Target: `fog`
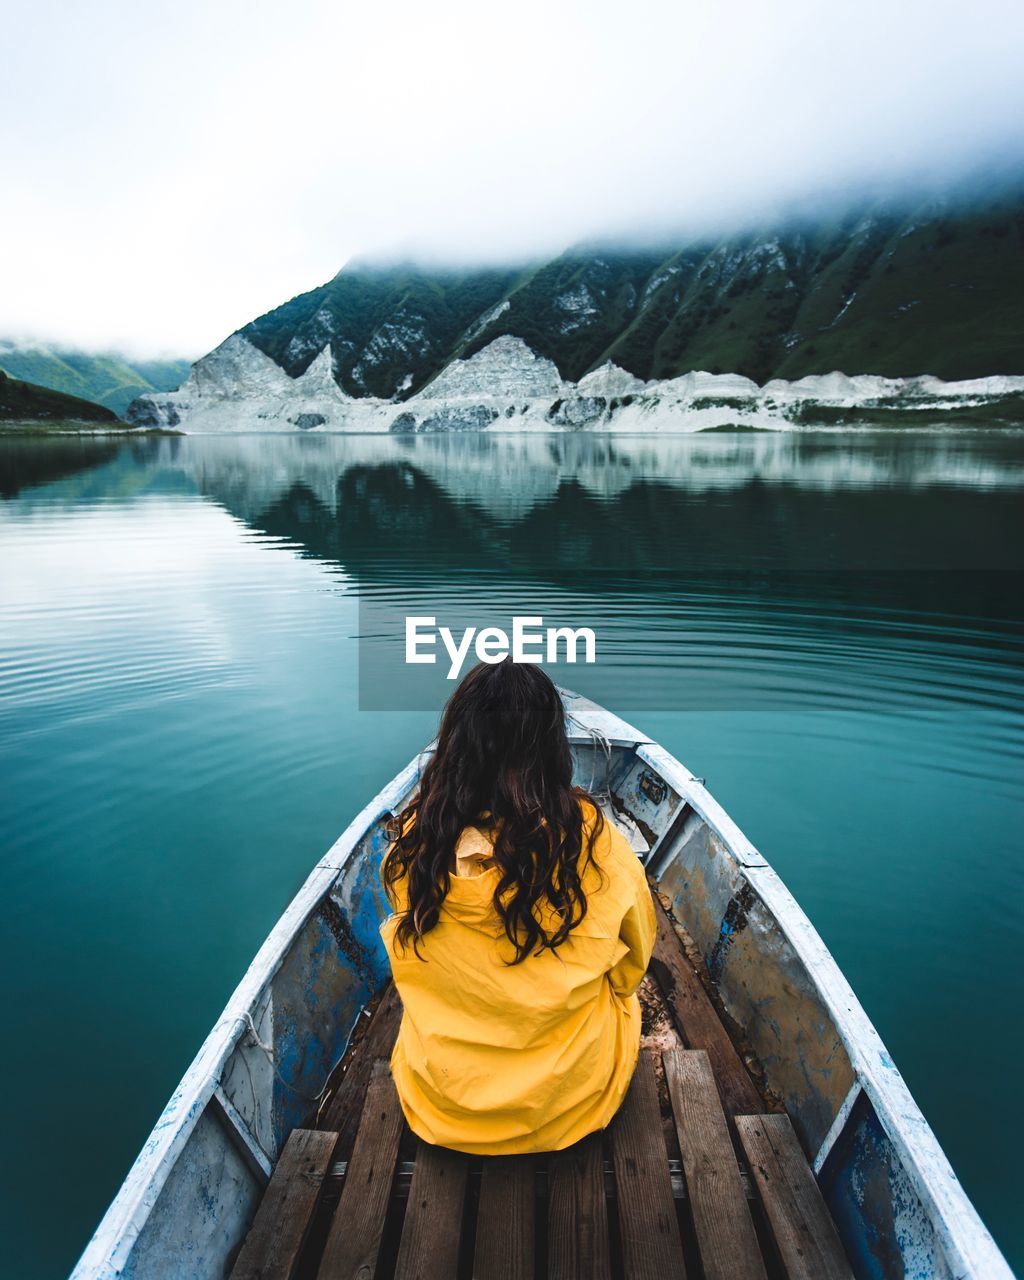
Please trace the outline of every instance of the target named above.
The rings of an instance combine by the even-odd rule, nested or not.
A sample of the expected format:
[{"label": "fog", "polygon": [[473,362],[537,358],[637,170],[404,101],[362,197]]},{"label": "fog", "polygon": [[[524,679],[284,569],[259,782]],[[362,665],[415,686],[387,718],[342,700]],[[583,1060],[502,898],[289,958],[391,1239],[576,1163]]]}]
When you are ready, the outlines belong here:
[{"label": "fog", "polygon": [[1018,0],[810,2],[535,2],[509,6],[403,0],[360,6],[324,2],[105,0],[86,6],[59,0],[22,0],[5,11],[5,74],[0,84],[2,144],[0,335],[195,356],[262,311],[332,276],[351,255],[400,255],[447,261],[513,260],[557,251],[582,238],[666,238],[779,216],[794,204],[852,199],[865,190],[912,192],[1024,160],[1024,8]]}]

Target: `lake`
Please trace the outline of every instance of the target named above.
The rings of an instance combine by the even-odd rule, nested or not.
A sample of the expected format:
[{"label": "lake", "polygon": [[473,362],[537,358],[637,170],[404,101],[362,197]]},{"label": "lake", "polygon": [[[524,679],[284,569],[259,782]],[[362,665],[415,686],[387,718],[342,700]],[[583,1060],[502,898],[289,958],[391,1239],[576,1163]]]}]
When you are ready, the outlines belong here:
[{"label": "lake", "polygon": [[1024,938],[1024,434],[706,434],[682,437],[492,436],[386,437],[292,436],[0,439],[0,777],[4,840],[0,933],[8,1006],[2,1073],[7,1112],[0,1206],[8,1273],[25,1280],[67,1273],[167,1099],[264,936],[319,857],[361,806],[433,735],[438,704],[397,693],[366,674],[397,645],[404,613],[469,620],[525,614],[596,629],[599,661],[551,673],[634,721],[697,772],[786,881],[845,971],[1010,1264],[1024,1266],[1017,1155],[1022,1126],[1009,1089],[1022,1057],[1020,957]]}]

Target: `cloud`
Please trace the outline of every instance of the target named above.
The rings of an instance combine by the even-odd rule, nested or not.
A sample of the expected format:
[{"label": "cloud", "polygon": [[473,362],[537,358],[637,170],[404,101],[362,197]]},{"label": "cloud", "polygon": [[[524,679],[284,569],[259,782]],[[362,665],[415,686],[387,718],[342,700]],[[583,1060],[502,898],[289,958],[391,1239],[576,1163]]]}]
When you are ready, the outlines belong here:
[{"label": "cloud", "polygon": [[399,0],[362,7],[311,0],[296,3],[102,0],[93,6],[24,0],[6,27],[16,58],[0,89],[5,171],[0,230],[5,255],[0,334],[33,333],[85,344],[198,354],[262,311],[330,276],[353,254],[404,253],[462,259],[506,259],[553,251],[579,238],[722,225],[739,218],[765,216],[794,199],[954,178],[990,159],[1013,164],[1022,158],[1024,11],[1017,1],[863,3],[638,0],[632,5],[525,0],[514,7],[444,0],[431,6]]}]

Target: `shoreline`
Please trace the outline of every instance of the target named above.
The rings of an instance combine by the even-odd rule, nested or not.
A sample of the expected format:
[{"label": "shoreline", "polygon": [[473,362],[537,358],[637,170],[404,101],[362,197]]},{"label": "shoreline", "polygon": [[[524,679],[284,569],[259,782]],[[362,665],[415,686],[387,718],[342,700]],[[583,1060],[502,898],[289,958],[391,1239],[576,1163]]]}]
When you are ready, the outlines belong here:
[{"label": "shoreline", "polygon": [[376,429],[321,426],[307,429],[267,427],[265,417],[260,425],[233,427],[208,427],[191,430],[167,426],[135,426],[129,423],[94,423],[83,420],[0,421],[0,438],[135,438],[174,437],[229,438],[239,436],[306,438],[336,437],[409,439],[510,438],[546,437],[557,438],[677,438],[710,435],[890,436],[931,434],[977,436],[988,434],[1009,435],[1024,433],[1024,419],[974,418],[950,412],[945,421],[884,421],[796,422],[781,420],[774,424],[735,422],[688,426],[676,423],[662,427],[603,424],[575,428],[536,423],[514,427],[488,426],[475,429],[403,432]]},{"label": "shoreline", "polygon": [[187,433],[168,427],[136,427],[129,423],[91,422],[84,420],[49,420],[42,419],[25,421],[0,421],[0,436],[24,437],[61,436],[108,436],[133,438],[144,436],[180,436]]}]

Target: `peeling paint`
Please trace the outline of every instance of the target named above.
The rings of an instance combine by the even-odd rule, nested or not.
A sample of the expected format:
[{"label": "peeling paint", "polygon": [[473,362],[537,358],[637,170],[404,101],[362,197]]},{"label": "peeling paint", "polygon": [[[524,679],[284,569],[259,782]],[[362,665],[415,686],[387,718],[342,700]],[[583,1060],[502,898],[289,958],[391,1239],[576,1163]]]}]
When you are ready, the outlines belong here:
[{"label": "peeling paint", "polygon": [[718,938],[705,963],[713,981],[717,982],[728,951],[736,935],[747,927],[747,914],[754,900],[754,892],[749,883],[744,883],[737,894],[730,899],[720,926]]},{"label": "peeling paint", "polygon": [[369,980],[371,967],[365,952],[356,941],[344,912],[337,905],[331,897],[325,897],[318,906],[317,913],[330,930],[349,967],[360,976],[364,982]]},{"label": "peeling paint", "polygon": [[955,1274],[943,1256],[935,1232],[866,1095],[860,1093],[852,1108],[848,1123],[821,1170],[819,1184],[843,1238],[856,1275],[867,1280],[952,1280]]}]

